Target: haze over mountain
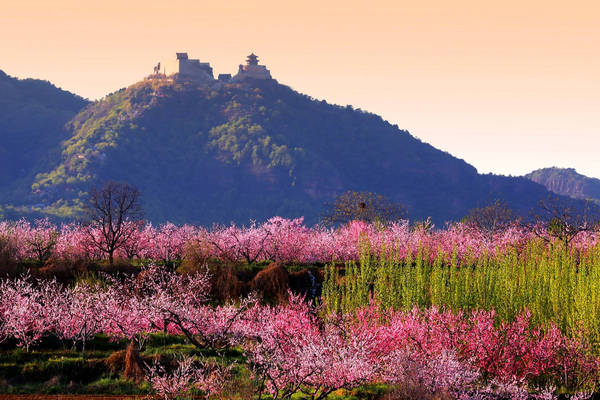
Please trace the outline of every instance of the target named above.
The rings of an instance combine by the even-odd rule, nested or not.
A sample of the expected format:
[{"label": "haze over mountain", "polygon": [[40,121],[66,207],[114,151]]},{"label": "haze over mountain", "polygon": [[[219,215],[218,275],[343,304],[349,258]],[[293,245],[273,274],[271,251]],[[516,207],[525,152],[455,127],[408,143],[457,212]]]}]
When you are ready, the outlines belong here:
[{"label": "haze over mountain", "polygon": [[[470,209],[498,199],[504,200],[519,213],[525,214],[548,193],[544,187],[524,178],[478,174],[474,167],[417,139],[378,116],[348,106],[342,107],[315,100],[273,80],[248,79],[242,82],[211,82],[196,83],[165,79],[148,79],[132,85],[89,105],[73,116],[86,101],[53,88],[57,95],[65,96],[57,113],[62,118],[35,133],[48,140],[30,148],[35,151],[36,165],[11,183],[15,189],[4,199],[6,216],[47,215],[69,218],[77,215],[90,187],[107,180],[125,181],[138,187],[142,192],[146,217],[154,222],[200,223],[206,225],[231,222],[246,223],[251,219],[263,220],[274,215],[290,217],[304,216],[309,224],[316,223],[325,203],[346,190],[377,192],[405,205],[412,220],[431,216],[436,223],[459,219]],[[23,158],[14,160],[14,168],[21,168],[29,162]],[[11,129],[19,129],[24,122],[15,120]],[[66,133],[58,128],[69,119]]]},{"label": "haze over mountain", "polygon": [[552,167],[535,170],[525,176],[526,178],[543,185],[549,190],[557,194],[571,197],[576,199],[587,200],[588,199],[600,204],[600,179],[592,178],[579,174],[574,168],[562,168]]}]

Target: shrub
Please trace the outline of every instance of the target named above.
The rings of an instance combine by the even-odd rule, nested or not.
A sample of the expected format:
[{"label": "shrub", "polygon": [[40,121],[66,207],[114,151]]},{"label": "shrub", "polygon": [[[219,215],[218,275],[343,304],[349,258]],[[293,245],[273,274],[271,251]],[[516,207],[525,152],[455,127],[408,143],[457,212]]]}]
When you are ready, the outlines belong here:
[{"label": "shrub", "polygon": [[288,272],[284,267],[277,263],[273,263],[266,268],[258,273],[250,283],[250,288],[262,294],[265,301],[272,302],[285,302],[288,297],[288,292],[290,284],[290,276]]}]

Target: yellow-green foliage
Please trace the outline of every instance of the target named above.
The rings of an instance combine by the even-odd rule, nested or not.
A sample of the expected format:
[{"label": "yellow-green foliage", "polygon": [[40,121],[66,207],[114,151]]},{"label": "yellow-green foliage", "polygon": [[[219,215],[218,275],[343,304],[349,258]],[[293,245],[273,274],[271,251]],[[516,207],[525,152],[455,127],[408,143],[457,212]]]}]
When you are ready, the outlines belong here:
[{"label": "yellow-green foliage", "polygon": [[476,259],[472,257],[459,264],[456,253],[445,255],[440,252],[434,262],[429,262],[426,249],[419,248],[414,259],[411,255],[401,258],[391,255],[380,257],[373,256],[368,247],[364,247],[358,263],[347,263],[342,271],[332,265],[327,266],[323,288],[323,299],[330,311],[347,311],[368,304],[371,294],[386,308],[401,309],[436,306],[456,310],[494,309],[501,320],[511,320],[526,309],[531,311],[533,323],[544,325],[552,321],[564,332],[572,335],[587,334],[596,345],[600,338],[600,245],[588,250],[584,253],[574,250],[567,252],[560,246],[549,246],[539,241],[531,241],[520,252],[515,249],[493,256],[485,254]]}]

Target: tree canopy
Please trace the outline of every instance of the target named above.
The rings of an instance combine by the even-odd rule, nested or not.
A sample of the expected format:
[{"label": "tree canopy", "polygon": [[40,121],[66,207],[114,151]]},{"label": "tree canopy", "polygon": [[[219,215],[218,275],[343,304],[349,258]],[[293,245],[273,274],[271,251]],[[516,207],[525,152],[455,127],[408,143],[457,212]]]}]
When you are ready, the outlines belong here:
[{"label": "tree canopy", "polygon": [[376,222],[385,223],[401,219],[407,216],[405,208],[402,204],[392,202],[389,198],[376,193],[364,192],[347,191],[336,198],[334,203],[330,205],[329,210],[322,218],[322,222],[326,225],[336,225],[346,223],[355,220],[367,222]]}]

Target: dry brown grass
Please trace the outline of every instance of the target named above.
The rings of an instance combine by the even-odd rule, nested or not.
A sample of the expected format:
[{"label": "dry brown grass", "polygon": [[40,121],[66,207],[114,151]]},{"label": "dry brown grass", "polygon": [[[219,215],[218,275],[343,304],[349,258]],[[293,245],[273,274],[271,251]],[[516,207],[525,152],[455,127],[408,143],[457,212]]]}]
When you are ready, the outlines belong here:
[{"label": "dry brown grass", "polygon": [[38,274],[43,278],[55,278],[59,281],[64,282],[70,282],[74,280],[77,275],[89,271],[91,267],[91,263],[85,260],[73,260],[54,258],[50,258],[43,267],[38,270]]},{"label": "dry brown grass", "polygon": [[212,259],[209,255],[209,249],[204,243],[196,241],[187,245],[185,251],[181,266],[177,270],[182,273],[191,273],[208,270],[211,278],[211,297],[219,301],[224,301],[237,299],[248,292],[247,284],[240,279],[236,271],[235,265],[223,263],[222,261]]},{"label": "dry brown grass", "polygon": [[132,341],[128,346],[125,352],[124,359],[124,370],[123,375],[126,379],[130,379],[138,383],[142,382],[145,378],[144,367],[144,363],[148,360],[144,360],[140,355],[138,350],[134,346]]},{"label": "dry brown grass", "polygon": [[115,351],[107,358],[103,361],[110,373],[122,375],[125,379],[130,379],[138,383],[145,379],[144,367],[151,364],[155,361],[163,365],[168,365],[173,363],[166,356],[159,354],[152,357],[148,357],[142,356],[134,346],[130,343],[126,350]]},{"label": "dry brown grass", "polygon": [[114,351],[108,358],[107,357],[104,361],[109,371],[114,374],[118,374],[123,372],[125,368],[125,355],[126,351],[124,350]]},{"label": "dry brown grass", "polygon": [[239,298],[247,292],[247,284],[239,279],[235,271],[234,266],[230,265],[215,265],[208,268],[211,276],[211,293],[214,298],[220,301],[230,300]]},{"label": "dry brown grass", "polygon": [[265,269],[257,273],[250,283],[250,288],[262,294],[263,298],[268,301],[278,302],[279,303],[286,302],[288,297],[288,292],[290,285],[290,276],[288,272],[284,267],[277,263],[272,263]]}]

